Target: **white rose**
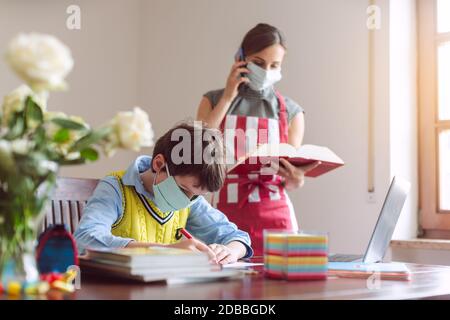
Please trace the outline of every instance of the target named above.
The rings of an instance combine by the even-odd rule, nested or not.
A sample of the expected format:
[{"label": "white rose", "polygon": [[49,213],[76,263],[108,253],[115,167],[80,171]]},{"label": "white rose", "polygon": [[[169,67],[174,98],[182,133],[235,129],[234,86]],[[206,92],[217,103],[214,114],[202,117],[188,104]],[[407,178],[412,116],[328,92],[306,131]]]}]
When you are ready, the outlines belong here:
[{"label": "white rose", "polygon": [[7,125],[10,120],[12,115],[15,113],[23,111],[26,98],[34,92],[26,85],[22,85],[17,88],[4,97],[2,108],[2,117],[3,125]]},{"label": "white rose", "polygon": [[80,158],[80,152],[69,152],[71,153],[67,153],[67,155],[65,157],[66,160],[75,160],[79,158]]},{"label": "white rose", "polygon": [[38,171],[43,173],[52,172],[57,172],[59,167],[57,163],[53,161],[47,160],[40,160],[38,163]]},{"label": "white rose", "polygon": [[113,134],[111,134],[104,138],[100,143],[103,149],[103,151],[107,157],[111,157],[115,154],[117,150],[116,150],[119,145],[119,140],[116,132],[113,132]]},{"label": "white rose", "polygon": [[33,90],[38,91],[64,88],[65,84],[64,79],[73,67],[74,63],[71,54],[70,49],[53,36],[36,33],[24,34],[22,33],[15,37],[9,44],[6,54],[6,58],[12,68]]},{"label": "white rose", "polygon": [[151,124],[148,117],[148,114],[138,107],[135,107],[133,111],[123,112],[118,113],[113,120],[114,131],[117,135],[120,146],[135,151],[139,151],[141,147],[149,147],[153,145],[153,139],[154,135]]},{"label": "white rose", "polygon": [[33,94],[33,91],[26,85],[22,85],[12,91],[4,97],[3,105],[3,109],[4,113],[19,112],[23,111],[24,107],[24,103],[27,97]]},{"label": "white rose", "polygon": [[36,103],[40,106],[43,112],[45,112],[47,105],[48,93],[44,91],[37,93],[33,92],[30,87],[26,85],[22,85],[17,88],[5,96],[3,102],[2,109],[3,119],[3,124],[7,125],[12,115],[15,113],[23,111],[25,107],[25,102],[27,97],[31,96]]},{"label": "white rose", "polygon": [[24,139],[18,139],[11,142],[11,148],[13,152],[17,154],[24,155],[28,153],[34,146],[34,143],[35,142]]}]

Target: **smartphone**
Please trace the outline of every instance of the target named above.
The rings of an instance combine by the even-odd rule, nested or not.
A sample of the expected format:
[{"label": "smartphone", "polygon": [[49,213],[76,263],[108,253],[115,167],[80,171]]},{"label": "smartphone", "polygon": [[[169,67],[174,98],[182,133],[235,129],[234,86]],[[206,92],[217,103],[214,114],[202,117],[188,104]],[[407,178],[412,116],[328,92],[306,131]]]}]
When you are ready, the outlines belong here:
[{"label": "smartphone", "polygon": [[[236,53],[235,56],[235,60],[240,61],[245,61],[245,58],[244,53],[242,47],[240,47]],[[241,77],[245,77],[248,76],[244,73],[240,73]],[[246,68],[246,65],[245,66]]]},{"label": "smartphone", "polygon": [[245,59],[242,47],[240,47],[236,53],[235,56],[235,60],[240,61],[244,61]]}]

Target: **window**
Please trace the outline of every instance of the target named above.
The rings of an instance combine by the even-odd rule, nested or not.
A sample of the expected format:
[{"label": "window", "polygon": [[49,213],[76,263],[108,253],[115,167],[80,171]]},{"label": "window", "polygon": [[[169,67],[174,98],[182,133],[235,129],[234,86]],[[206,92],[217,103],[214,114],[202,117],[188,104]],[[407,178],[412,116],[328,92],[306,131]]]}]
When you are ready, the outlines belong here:
[{"label": "window", "polygon": [[450,130],[448,129],[446,130],[442,130],[439,134],[439,182],[440,180],[439,189],[440,190],[439,197],[439,206],[441,211],[450,211]]},{"label": "window", "polygon": [[437,16],[437,58],[438,114],[438,133],[439,137],[438,148],[439,159],[438,163],[439,175],[439,211],[450,211],[450,129],[448,121],[450,120],[450,38],[448,37],[450,32],[450,0],[437,0],[436,10]]},{"label": "window", "polygon": [[437,12],[437,32],[439,33],[443,33],[450,32],[450,1],[446,0],[437,0]]},{"label": "window", "polygon": [[436,238],[450,238],[450,0],[418,0],[419,30],[419,138],[420,196],[420,224],[425,237]]}]

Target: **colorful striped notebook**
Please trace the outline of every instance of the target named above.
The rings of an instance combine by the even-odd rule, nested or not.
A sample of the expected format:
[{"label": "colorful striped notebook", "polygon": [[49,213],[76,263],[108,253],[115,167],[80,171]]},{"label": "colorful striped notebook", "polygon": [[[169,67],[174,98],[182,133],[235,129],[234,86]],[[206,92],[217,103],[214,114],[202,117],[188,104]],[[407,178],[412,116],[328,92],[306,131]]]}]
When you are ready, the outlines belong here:
[{"label": "colorful striped notebook", "polygon": [[326,279],[327,275],[328,251],[328,240],[326,235],[288,232],[265,232],[264,256],[265,260],[265,273],[267,277],[279,279],[296,280],[319,280]]}]

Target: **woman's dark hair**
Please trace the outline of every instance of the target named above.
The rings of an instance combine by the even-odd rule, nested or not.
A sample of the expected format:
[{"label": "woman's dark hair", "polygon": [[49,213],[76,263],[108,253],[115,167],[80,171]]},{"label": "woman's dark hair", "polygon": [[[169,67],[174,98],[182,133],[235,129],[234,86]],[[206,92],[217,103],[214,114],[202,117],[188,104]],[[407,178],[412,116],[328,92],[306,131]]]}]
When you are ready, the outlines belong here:
[{"label": "woman's dark hair", "polygon": [[275,27],[264,23],[260,23],[253,28],[245,35],[241,44],[241,47],[245,56],[251,55],[264,49],[275,44],[280,44],[286,50],[286,41],[284,36],[280,30]]}]

